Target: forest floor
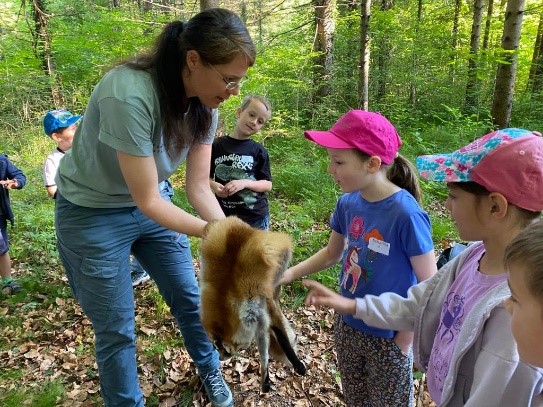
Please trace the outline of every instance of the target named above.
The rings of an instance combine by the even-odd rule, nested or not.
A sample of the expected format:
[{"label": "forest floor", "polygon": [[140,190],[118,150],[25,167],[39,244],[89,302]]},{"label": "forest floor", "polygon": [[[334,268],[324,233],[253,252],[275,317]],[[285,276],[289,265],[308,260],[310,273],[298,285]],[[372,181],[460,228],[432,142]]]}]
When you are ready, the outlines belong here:
[{"label": "forest floor", "polygon": [[[0,394],[24,387],[43,387],[48,382],[56,380],[62,383],[67,393],[51,406],[92,407],[101,405],[93,348],[93,336],[90,323],[72,298],[49,298],[45,295],[32,293],[20,304],[4,300],[0,301],[0,317],[20,315],[21,326],[0,324],[0,336],[10,344],[9,349],[0,351],[0,370],[4,379],[10,370],[17,373],[17,380],[0,379]],[[256,349],[244,351],[235,357],[222,362],[224,376],[234,392],[235,405],[243,407],[264,406],[343,406],[339,377],[337,370],[332,337],[333,315],[331,311],[302,307],[284,312],[298,334],[298,354],[308,368],[306,376],[298,376],[293,369],[272,361],[270,365],[271,391],[265,395],[260,392],[259,361]],[[162,346],[157,352],[157,343],[181,342],[173,319],[168,312],[158,313],[149,291],[157,290],[151,283],[135,288],[138,359],[140,384],[148,404],[162,407],[185,406],[207,407],[209,404],[199,382],[193,363],[182,345]],[[420,389],[418,380],[415,385],[416,406],[434,406],[424,388]],[[63,277],[58,284],[68,284]]]}]

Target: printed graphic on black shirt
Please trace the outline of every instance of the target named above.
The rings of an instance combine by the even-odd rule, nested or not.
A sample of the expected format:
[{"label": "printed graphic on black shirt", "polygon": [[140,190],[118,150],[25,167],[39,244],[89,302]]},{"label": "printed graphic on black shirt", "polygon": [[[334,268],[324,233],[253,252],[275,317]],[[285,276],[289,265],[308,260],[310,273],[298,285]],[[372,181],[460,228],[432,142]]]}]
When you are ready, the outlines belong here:
[{"label": "printed graphic on black shirt", "polygon": [[[227,157],[231,160],[233,155],[237,158],[232,161],[232,167],[222,163],[217,165],[215,171],[215,176],[223,181],[223,185],[232,180],[248,179],[253,180],[257,180],[254,176],[246,174],[246,171],[252,171],[253,163],[253,157],[249,156],[241,156],[233,154]],[[253,209],[257,199],[257,193],[248,189],[244,189],[237,192],[237,195],[242,199],[244,204],[250,209]],[[225,201],[224,205],[228,205]],[[233,208],[236,205],[232,205]]]}]

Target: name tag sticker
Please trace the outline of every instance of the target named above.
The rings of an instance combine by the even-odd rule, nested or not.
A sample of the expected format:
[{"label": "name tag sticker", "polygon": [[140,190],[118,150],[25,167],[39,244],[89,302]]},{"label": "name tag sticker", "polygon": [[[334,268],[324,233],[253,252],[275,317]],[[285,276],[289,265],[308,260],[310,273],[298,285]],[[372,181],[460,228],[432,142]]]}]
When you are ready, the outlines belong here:
[{"label": "name tag sticker", "polygon": [[389,255],[390,248],[390,244],[381,240],[379,240],[373,237],[372,236],[369,240],[368,248],[373,251],[384,255]]}]

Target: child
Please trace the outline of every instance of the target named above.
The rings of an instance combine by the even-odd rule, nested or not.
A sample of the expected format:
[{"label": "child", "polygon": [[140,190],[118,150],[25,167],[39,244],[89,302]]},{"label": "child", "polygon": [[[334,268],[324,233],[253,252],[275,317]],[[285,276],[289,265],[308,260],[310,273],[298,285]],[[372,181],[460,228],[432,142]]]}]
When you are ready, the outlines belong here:
[{"label": "child", "polygon": [[9,295],[15,294],[21,291],[21,286],[11,277],[11,260],[8,252],[9,248],[9,237],[7,227],[7,221],[9,220],[12,226],[14,225],[14,216],[11,207],[9,192],[10,189],[20,189],[24,187],[26,183],[26,177],[22,171],[13,164],[11,162],[6,155],[0,153],[0,248],[0,273],[2,289],[2,294]]},{"label": "child", "polygon": [[488,134],[453,153],[418,157],[417,163],[421,176],[426,179],[448,182],[449,196],[445,204],[458,230],[460,238],[474,242],[458,256],[441,268],[433,278],[410,288],[407,298],[391,293],[354,299],[341,297],[316,282],[303,282],[310,290],[306,304],[331,306],[337,311],[362,320],[369,325],[384,328],[415,330],[414,350],[415,362],[426,373],[430,395],[438,406],[543,406],[543,372],[520,362],[503,303],[510,295],[503,259],[507,244],[524,228],[540,215],[543,208],[543,195],[540,190],[543,180],[543,140],[541,136],[523,129],[504,129]]},{"label": "child", "polygon": [[[306,131],[304,136],[327,149],[330,160],[328,170],[339,185],[344,195],[340,197],[330,222],[332,230],[328,245],[309,258],[286,271],[281,283],[288,283],[296,279],[327,268],[342,260],[339,282],[341,293],[349,298],[392,291],[404,296],[412,285],[433,275],[436,271],[429,216],[420,208],[420,189],[413,166],[397,153],[402,141],[393,125],[382,114],[352,109],[338,120],[329,131]],[[335,344],[345,401],[348,406],[410,406],[413,402],[412,354],[411,350],[412,332],[396,332],[390,329],[376,329],[349,315],[337,319],[335,329]]]},{"label": "child", "polygon": [[539,221],[529,226],[513,239],[506,249],[505,254],[505,266],[509,274],[509,284],[512,296],[506,300],[506,308],[511,316],[511,323],[512,333],[516,341],[520,358],[526,363],[543,368],[543,238],[543,222]]},{"label": "child", "polygon": [[81,116],[77,116],[66,110],[57,109],[48,111],[44,117],[43,122],[45,132],[52,140],[56,142],[57,146],[53,152],[48,155],[44,163],[43,172],[43,178],[47,192],[49,197],[55,199],[57,188],[55,178],[60,161],[72,145],[74,135],[77,128],[77,123]]},{"label": "child", "polygon": [[264,97],[253,95],[245,97],[241,105],[236,111],[237,122],[232,134],[217,138],[213,143],[212,150],[210,176],[210,186],[226,216],[236,215],[247,223],[254,227],[265,230],[269,230],[269,212],[267,198],[265,193],[272,189],[270,165],[268,152],[262,144],[251,139],[252,136],[259,132],[271,116],[271,109],[270,104]]}]

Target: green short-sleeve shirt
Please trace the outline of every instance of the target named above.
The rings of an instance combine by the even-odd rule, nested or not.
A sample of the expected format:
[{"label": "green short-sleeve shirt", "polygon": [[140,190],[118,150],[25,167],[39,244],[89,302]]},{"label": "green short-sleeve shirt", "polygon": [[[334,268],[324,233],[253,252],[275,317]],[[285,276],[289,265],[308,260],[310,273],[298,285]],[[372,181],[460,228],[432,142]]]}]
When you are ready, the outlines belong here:
[{"label": "green short-sleeve shirt", "polygon": [[[56,180],[60,193],[71,202],[85,207],[108,208],[135,206],[119,167],[116,152],[121,151],[134,156],[154,156],[157,168],[159,182],[167,179],[186,158],[188,151],[188,147],[182,150],[177,158],[171,159],[164,148],[158,96],[151,75],[146,72],[119,66],[108,72],[96,86],[92,93],[86,110],[75,135],[72,147],[61,161]],[[202,142],[206,144],[212,144],[217,124],[217,111],[213,110],[213,122],[207,137]]]}]

